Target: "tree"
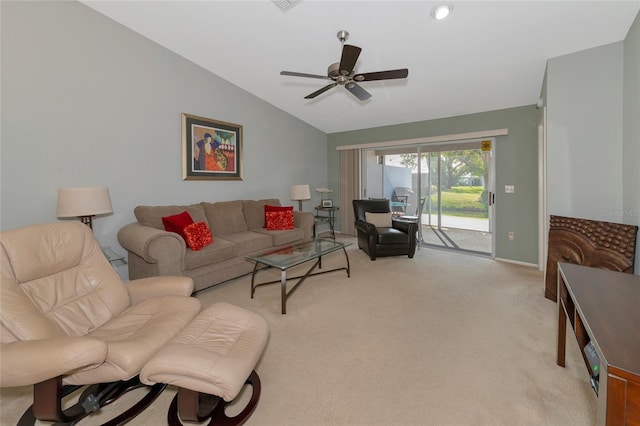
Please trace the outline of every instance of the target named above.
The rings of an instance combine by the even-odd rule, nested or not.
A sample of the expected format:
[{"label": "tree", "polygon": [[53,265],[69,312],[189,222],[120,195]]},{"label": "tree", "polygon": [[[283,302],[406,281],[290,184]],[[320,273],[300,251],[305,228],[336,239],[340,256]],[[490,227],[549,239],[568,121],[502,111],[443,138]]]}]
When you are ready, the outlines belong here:
[{"label": "tree", "polygon": [[[488,155],[477,149],[471,150],[440,151],[432,153],[432,162],[430,166],[430,170],[437,170],[437,164],[436,166],[437,155],[439,155],[441,160],[441,189],[449,189],[457,183],[460,178],[466,175],[473,176],[483,176],[485,184],[488,182]],[[418,157],[417,154],[401,154],[401,164],[407,168],[416,169]],[[423,159],[427,159],[428,153],[421,153]]]},{"label": "tree", "polygon": [[[410,168],[413,170],[417,169],[417,154],[400,154],[401,160],[401,164],[405,167]],[[426,154],[422,154],[424,159],[425,157],[426,159]]]}]

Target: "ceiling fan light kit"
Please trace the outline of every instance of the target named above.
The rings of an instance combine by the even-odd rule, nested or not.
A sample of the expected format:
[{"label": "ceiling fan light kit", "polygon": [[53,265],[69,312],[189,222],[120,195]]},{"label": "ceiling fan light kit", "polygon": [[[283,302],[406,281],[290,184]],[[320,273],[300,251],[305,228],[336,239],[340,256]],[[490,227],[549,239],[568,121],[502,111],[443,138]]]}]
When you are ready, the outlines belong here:
[{"label": "ceiling fan light kit", "polygon": [[350,34],[346,30],[342,30],[337,33],[337,37],[342,44],[342,53],[340,62],[332,63],[327,70],[327,76],[288,71],[281,71],[280,75],[332,80],[333,82],[306,96],[305,99],[312,99],[332,88],[339,85],[344,87],[361,101],[365,101],[371,98],[371,94],[355,82],[362,82],[380,80],[400,79],[408,77],[408,69],[401,69],[355,74],[354,68],[362,49],[356,46],[345,44]]}]

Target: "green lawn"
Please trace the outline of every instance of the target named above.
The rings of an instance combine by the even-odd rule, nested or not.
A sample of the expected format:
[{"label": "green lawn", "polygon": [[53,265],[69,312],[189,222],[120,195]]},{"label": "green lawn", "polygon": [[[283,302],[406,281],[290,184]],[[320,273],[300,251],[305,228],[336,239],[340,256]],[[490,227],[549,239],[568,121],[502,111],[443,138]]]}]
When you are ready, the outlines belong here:
[{"label": "green lawn", "polygon": [[[453,187],[450,189],[442,192],[442,210],[444,214],[456,216],[484,218],[488,217],[485,205],[479,201],[484,188],[479,186],[470,187]],[[432,197],[432,205],[435,206],[437,202],[437,196],[435,193]]]}]

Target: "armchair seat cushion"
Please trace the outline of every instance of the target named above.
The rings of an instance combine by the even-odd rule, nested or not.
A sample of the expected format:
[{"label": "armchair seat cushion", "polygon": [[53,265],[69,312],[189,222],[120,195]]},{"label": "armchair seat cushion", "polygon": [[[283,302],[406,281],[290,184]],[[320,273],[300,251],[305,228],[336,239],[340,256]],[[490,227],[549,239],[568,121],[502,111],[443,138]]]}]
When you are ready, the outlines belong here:
[{"label": "armchair seat cushion", "polygon": [[191,297],[173,296],[149,298],[136,305],[132,306],[86,336],[105,342],[108,349],[107,357],[104,363],[98,367],[87,371],[80,371],[65,378],[65,383],[72,384],[84,384],[100,382],[110,382],[120,380],[127,380],[137,375],[148,360],[190,322],[200,310],[201,306],[199,300]]},{"label": "armchair seat cushion", "polygon": [[408,244],[410,237],[407,233],[397,229],[390,227],[385,227],[381,228],[377,228],[378,234],[378,244]]}]

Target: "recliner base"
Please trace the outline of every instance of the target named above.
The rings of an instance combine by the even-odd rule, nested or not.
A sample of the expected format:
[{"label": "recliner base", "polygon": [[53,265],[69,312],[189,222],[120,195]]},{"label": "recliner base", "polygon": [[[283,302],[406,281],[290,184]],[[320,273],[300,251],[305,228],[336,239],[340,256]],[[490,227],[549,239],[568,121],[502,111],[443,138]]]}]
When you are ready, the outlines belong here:
[{"label": "recliner base", "polygon": [[228,402],[217,396],[203,393],[184,388],[179,388],[178,393],[174,398],[170,406],[167,417],[168,426],[181,426],[184,424],[180,421],[196,422],[200,423],[210,419],[209,426],[236,426],[244,424],[256,408],[261,392],[261,383],[258,375],[254,369],[244,384],[252,386],[252,394],[249,401],[243,410],[235,416],[229,417],[225,412],[226,407],[234,401]]},{"label": "recliner base", "polygon": [[[166,388],[166,384],[156,384],[152,386],[147,386],[141,383],[138,376],[126,381],[90,385],[86,386],[70,385],[63,386],[61,376],[59,376],[34,385],[34,404],[27,409],[18,422],[17,426],[30,426],[35,424],[36,420],[57,422],[55,424],[75,424],[92,413],[115,401],[129,391],[143,387],[148,387],[149,391],[145,394],[143,398],[127,410],[102,425],[105,426],[124,425],[147,408],[162,392]],[[66,409],[62,409],[62,399],[84,387],[85,389],[79,398],[77,403]],[[88,397],[96,400],[91,403],[87,404]],[[94,408],[85,408],[86,406],[95,404]]]}]

